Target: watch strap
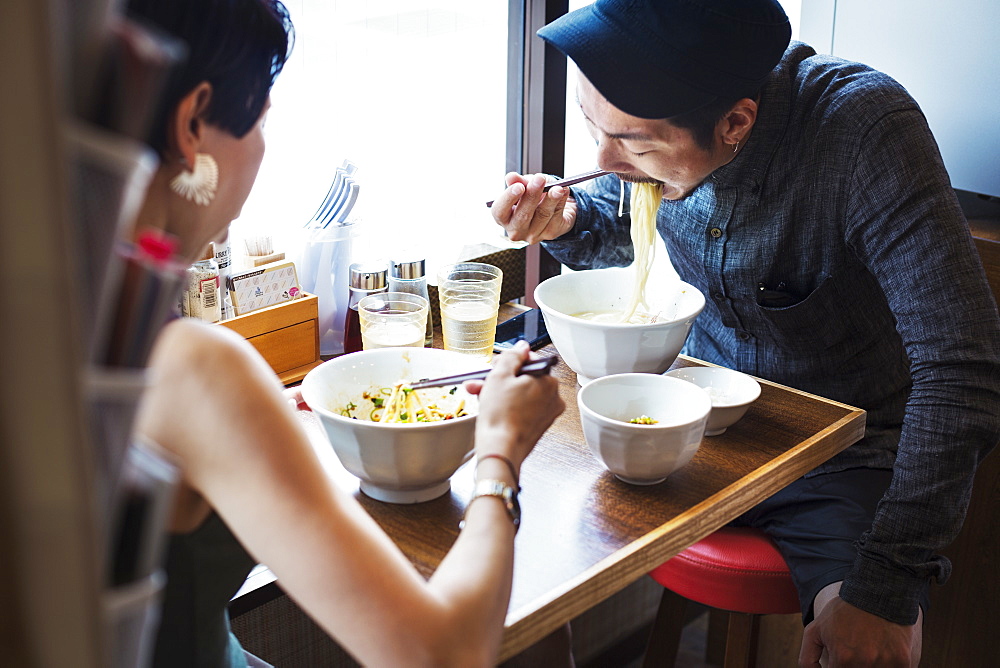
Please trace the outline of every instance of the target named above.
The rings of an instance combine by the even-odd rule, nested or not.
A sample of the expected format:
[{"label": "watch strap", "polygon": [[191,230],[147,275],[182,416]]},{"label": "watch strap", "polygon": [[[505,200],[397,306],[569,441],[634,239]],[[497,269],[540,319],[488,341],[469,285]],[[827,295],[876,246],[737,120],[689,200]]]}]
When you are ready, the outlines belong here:
[{"label": "watch strap", "polygon": [[[502,480],[486,478],[477,481],[473,494],[466,508],[466,513],[473,502],[480,497],[489,496],[496,497],[503,501],[504,505],[510,516],[516,532],[519,527],[520,521],[520,509],[518,499],[518,490]],[[464,517],[459,526],[464,529],[465,521]]]}]

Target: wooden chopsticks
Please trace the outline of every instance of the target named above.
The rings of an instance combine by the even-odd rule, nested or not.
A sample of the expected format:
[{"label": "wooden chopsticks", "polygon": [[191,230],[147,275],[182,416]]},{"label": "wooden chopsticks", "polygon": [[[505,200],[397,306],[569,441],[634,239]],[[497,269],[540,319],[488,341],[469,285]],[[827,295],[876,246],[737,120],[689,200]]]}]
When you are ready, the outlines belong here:
[{"label": "wooden chopsticks", "polygon": [[[460,384],[467,380],[483,380],[493,369],[483,369],[481,370],[433,379],[423,379],[410,384],[412,390]],[[548,374],[550,370],[559,360],[558,355],[552,355],[527,362],[520,369],[516,375],[522,375],[526,374],[537,376]]]}]

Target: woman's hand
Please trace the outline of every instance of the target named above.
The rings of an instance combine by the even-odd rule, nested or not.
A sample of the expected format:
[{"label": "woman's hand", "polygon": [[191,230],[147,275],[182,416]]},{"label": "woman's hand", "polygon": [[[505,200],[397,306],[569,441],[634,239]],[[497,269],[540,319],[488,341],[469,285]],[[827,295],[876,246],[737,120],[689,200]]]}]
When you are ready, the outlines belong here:
[{"label": "woman's hand", "polygon": [[506,230],[507,236],[513,241],[525,241],[532,243],[554,239],[571,230],[575,222],[576,204],[568,187],[557,186],[546,192],[544,188],[547,182],[555,178],[540,174],[523,176],[511,171],[505,178],[507,188],[494,202],[491,211],[495,221]]},{"label": "woman's hand", "polygon": [[552,376],[515,375],[521,366],[531,358],[528,343],[521,340],[511,349],[500,355],[493,369],[485,381],[467,381],[465,390],[479,395],[479,411],[476,428],[476,449],[479,456],[490,453],[496,453],[509,457],[518,468],[540,437],[566,407],[558,392],[558,380]]},{"label": "woman's hand", "polygon": [[311,410],[304,400],[301,391],[301,385],[297,385],[293,387],[288,387],[283,390],[283,393],[291,407],[295,410]]}]

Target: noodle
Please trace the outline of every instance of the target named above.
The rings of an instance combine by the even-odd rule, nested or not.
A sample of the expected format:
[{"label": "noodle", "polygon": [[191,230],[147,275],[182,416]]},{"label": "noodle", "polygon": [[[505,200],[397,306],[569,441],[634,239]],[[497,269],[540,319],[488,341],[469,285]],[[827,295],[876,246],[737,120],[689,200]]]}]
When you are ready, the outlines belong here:
[{"label": "noodle", "polygon": [[338,411],[345,417],[383,423],[406,423],[431,422],[454,419],[468,414],[465,405],[465,399],[455,395],[457,387],[446,390],[414,390],[403,382],[398,382],[392,387],[382,387],[375,390],[364,392],[359,403],[352,401]]},{"label": "noodle", "polygon": [[635,284],[631,299],[619,322],[630,322],[640,304],[645,310],[649,310],[645,295],[645,289],[649,274],[652,268],[655,252],[656,219],[662,197],[662,185],[658,184],[635,183],[632,187],[630,204],[631,220],[630,232],[635,255]]},{"label": "noodle", "polygon": [[[645,289],[653,264],[655,252],[656,218],[662,198],[662,184],[634,183],[631,190],[630,209],[631,220],[630,233],[634,251],[634,283],[633,292],[627,306],[623,310],[616,309],[608,311],[587,311],[570,314],[574,317],[597,322],[611,323],[648,324],[656,321],[658,314],[651,316],[645,294]],[[621,181],[622,193],[619,205],[619,215],[621,217],[624,199],[624,181]]]}]

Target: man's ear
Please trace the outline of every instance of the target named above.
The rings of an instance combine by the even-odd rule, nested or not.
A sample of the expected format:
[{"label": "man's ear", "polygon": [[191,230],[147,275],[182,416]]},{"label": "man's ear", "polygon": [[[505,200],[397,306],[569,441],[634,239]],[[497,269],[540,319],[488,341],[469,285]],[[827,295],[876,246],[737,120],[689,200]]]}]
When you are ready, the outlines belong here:
[{"label": "man's ear", "polygon": [[199,151],[204,137],[205,122],[204,118],[211,100],[212,92],[212,85],[206,81],[199,84],[181,99],[175,108],[170,120],[167,141],[169,149],[176,153],[183,163],[189,166],[194,166],[195,156]]},{"label": "man's ear", "polygon": [[743,98],[735,103],[720,122],[719,127],[722,143],[732,145],[738,142],[742,143],[749,134],[756,120],[758,105],[756,101],[749,98]]}]

